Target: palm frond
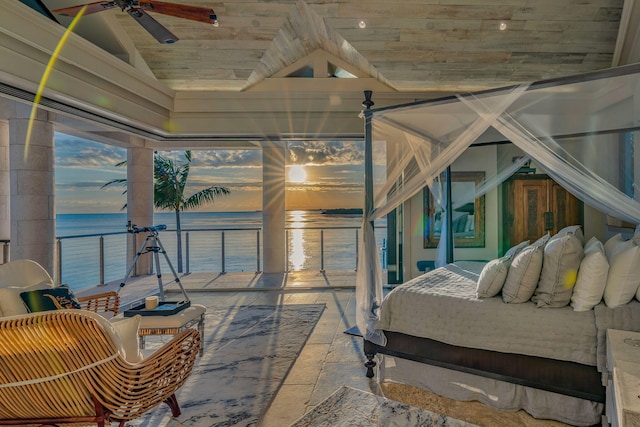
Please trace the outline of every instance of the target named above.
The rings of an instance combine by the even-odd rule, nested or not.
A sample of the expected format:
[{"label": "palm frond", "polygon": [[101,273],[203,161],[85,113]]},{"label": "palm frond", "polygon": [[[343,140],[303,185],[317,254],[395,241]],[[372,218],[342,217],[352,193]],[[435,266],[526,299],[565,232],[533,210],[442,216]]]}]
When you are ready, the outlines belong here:
[{"label": "palm frond", "polygon": [[183,210],[192,209],[200,206],[205,203],[212,203],[217,198],[228,194],[231,192],[228,188],[216,185],[214,185],[198,192],[192,195],[183,202],[182,207]]}]

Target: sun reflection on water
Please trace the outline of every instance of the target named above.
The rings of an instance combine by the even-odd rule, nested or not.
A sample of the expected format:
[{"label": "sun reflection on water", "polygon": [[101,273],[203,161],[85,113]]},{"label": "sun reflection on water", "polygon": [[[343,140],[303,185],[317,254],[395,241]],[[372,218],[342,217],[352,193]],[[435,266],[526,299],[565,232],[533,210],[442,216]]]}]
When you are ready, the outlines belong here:
[{"label": "sun reflection on water", "polygon": [[302,228],[305,226],[304,217],[305,211],[292,211],[288,213],[291,215],[289,227],[293,228],[289,232],[289,240],[288,244],[289,250],[289,262],[291,266],[291,270],[302,270],[308,257],[305,251],[305,230]]}]

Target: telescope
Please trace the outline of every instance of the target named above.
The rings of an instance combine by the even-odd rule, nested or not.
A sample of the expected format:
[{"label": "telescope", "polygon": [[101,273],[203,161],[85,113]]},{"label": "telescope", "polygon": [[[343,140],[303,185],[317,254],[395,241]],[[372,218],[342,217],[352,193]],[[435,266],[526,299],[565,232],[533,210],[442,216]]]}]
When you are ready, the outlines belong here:
[{"label": "telescope", "polygon": [[139,227],[138,228],[136,224],[131,224],[131,221],[128,221],[127,226],[127,232],[131,233],[150,232],[155,233],[159,231],[166,230],[167,226],[163,224],[158,225],[154,226]]}]

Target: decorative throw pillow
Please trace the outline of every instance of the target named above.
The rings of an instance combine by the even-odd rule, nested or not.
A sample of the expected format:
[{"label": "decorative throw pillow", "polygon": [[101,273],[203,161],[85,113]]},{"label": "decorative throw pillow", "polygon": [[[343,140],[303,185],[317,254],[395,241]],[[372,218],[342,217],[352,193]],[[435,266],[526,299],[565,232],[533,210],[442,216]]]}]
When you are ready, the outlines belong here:
[{"label": "decorative throw pillow", "polygon": [[527,301],[532,297],[537,285],[542,267],[544,244],[536,244],[534,243],[524,249],[512,259],[502,291],[503,301],[507,303],[522,303]]},{"label": "decorative throw pillow", "polygon": [[505,256],[511,258],[515,257],[518,253],[529,245],[530,241],[527,240],[520,243],[510,248],[504,255]]},{"label": "decorative throw pillow", "polygon": [[613,308],[626,304],[633,299],[640,284],[640,247],[634,245],[624,250],[615,252],[609,260],[610,266],[604,293],[604,301],[608,307]]},{"label": "decorative throw pillow", "polygon": [[597,238],[593,236],[586,242],[584,246],[584,250],[585,256],[591,252],[595,250],[597,250],[601,249],[604,254],[604,246],[602,242]]},{"label": "decorative throw pillow", "polygon": [[594,244],[594,249],[587,253],[581,263],[576,283],[571,299],[571,305],[575,311],[588,311],[594,308],[602,299],[605,289],[609,268],[609,264],[604,252],[604,247],[600,241],[599,246]]},{"label": "decorative throw pillow", "polygon": [[574,286],[576,281],[580,264],[584,256],[582,242],[574,234],[568,233],[560,236],[555,236],[545,245],[542,269],[536,290],[532,299],[540,307],[563,307],[569,304]]},{"label": "decorative throw pillow", "polygon": [[139,363],[145,358],[139,347],[138,331],[141,318],[140,314],[130,317],[119,317],[110,319],[111,324],[120,338],[122,345],[121,351],[122,350],[125,360],[131,363]]},{"label": "decorative throw pillow", "polygon": [[478,298],[488,298],[493,297],[499,294],[505,282],[511,261],[511,257],[505,256],[500,258],[489,261],[485,266],[479,276],[477,284],[476,293]]},{"label": "decorative throw pillow", "polygon": [[605,254],[606,256],[610,263],[611,261],[611,254],[615,247],[625,242],[625,240],[620,233],[618,233],[612,237],[607,240],[604,244]]},{"label": "decorative throw pillow", "polygon": [[60,286],[60,287],[22,292],[20,296],[26,305],[30,312],[36,312],[63,309],[80,309],[81,307],[78,301],[71,290],[66,286]]},{"label": "decorative throw pillow", "polygon": [[561,237],[565,235],[571,234],[578,238],[582,245],[584,245],[584,235],[581,228],[583,226],[579,225],[574,225],[572,226],[568,226],[563,228],[556,233],[551,239]]},{"label": "decorative throw pillow", "polygon": [[23,292],[46,289],[51,289],[50,283],[41,282],[36,284],[25,287],[12,286],[5,288],[0,288],[0,311],[3,316],[8,316],[21,315],[29,313],[28,309],[20,295]]}]

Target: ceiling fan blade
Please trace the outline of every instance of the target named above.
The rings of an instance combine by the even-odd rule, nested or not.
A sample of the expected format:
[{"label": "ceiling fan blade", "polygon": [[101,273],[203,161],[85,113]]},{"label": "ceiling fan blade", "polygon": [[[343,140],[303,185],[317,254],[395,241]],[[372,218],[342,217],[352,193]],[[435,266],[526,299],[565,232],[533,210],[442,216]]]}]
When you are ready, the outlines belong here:
[{"label": "ceiling fan blade", "polygon": [[128,8],[127,13],[132,17],[154,37],[161,43],[170,44],[178,40],[178,37],[173,34],[170,31],[140,8]]},{"label": "ceiling fan blade", "polygon": [[[84,15],[100,12],[104,10],[108,10],[114,8],[119,7],[116,1],[97,1],[99,2],[90,3],[86,5],[87,7],[84,13]],[[65,16],[75,17],[85,5],[77,5],[79,6],[74,6],[52,10],[53,13]]]},{"label": "ceiling fan blade", "polygon": [[209,23],[217,26],[218,24],[217,17],[213,9],[204,7],[186,5],[150,0],[138,0],[138,6],[148,11],[201,22]]}]

